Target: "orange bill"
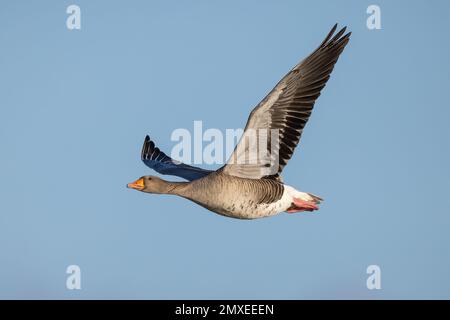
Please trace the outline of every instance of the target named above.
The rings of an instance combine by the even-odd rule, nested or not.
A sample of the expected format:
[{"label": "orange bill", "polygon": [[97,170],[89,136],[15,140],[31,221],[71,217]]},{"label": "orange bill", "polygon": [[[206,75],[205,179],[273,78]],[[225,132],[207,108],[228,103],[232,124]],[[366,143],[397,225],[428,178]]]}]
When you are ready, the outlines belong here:
[{"label": "orange bill", "polygon": [[141,178],[131,183],[128,183],[127,186],[129,188],[135,189],[140,191],[144,189],[144,182],[143,178]]}]

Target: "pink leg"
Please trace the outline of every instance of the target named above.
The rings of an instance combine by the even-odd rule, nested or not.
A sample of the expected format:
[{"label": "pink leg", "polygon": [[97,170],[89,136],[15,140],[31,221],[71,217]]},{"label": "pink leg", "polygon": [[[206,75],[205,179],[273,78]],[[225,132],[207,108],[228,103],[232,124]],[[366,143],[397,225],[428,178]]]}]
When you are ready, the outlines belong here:
[{"label": "pink leg", "polygon": [[287,213],[291,213],[302,212],[306,211],[306,209],[300,209],[294,208],[296,209],[291,209],[286,211]]},{"label": "pink leg", "polygon": [[293,205],[294,203],[295,207],[286,211],[289,213],[293,213],[297,212],[310,211],[318,210],[320,208],[313,202],[309,201],[305,201],[301,199],[297,198],[294,198],[293,201]]}]

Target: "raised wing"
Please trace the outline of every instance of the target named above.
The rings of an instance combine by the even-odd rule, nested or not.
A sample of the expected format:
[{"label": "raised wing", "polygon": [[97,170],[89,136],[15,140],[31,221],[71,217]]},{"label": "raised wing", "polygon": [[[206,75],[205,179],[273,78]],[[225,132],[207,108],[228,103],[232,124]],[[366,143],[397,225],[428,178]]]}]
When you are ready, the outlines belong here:
[{"label": "raised wing", "polygon": [[178,161],[174,160],[168,156],[158,148],[155,145],[148,135],[145,138],[144,143],[142,148],[141,157],[142,161],[149,167],[153,169],[159,173],[165,175],[171,175],[180,177],[190,181],[198,179],[203,177],[209,174],[213,171],[187,165]]},{"label": "raised wing", "polygon": [[291,157],[299,141],[304,128],[311,114],[315,102],[329,78],[334,66],[349,40],[350,32],[344,35],[346,26],[334,35],[337,25],[335,25],[321,44],[316,50],[292,69],[258,105],[251,111],[242,137],[226,165],[220,169],[226,173],[235,176],[254,179],[267,178],[280,179],[280,174]]}]

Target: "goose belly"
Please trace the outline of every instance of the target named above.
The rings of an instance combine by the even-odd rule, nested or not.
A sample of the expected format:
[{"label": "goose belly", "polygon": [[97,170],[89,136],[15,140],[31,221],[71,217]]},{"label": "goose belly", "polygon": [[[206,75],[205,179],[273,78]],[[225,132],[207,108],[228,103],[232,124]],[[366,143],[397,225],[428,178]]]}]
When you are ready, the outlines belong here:
[{"label": "goose belly", "polygon": [[227,201],[224,199],[213,205],[206,205],[202,204],[210,210],[225,216],[241,219],[254,219],[272,216],[287,210],[292,205],[292,196],[285,189],[281,198],[275,202],[269,203],[259,203],[254,199],[245,194],[243,194]]}]

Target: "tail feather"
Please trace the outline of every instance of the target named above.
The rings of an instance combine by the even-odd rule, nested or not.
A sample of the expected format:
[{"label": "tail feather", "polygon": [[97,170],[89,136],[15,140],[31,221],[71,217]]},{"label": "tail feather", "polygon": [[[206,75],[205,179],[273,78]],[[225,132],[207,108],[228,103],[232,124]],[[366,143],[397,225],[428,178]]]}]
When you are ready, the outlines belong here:
[{"label": "tail feather", "polygon": [[307,193],[313,200],[316,204],[320,204],[323,200],[322,198],[318,196],[311,193]]},{"label": "tail feather", "polygon": [[290,206],[286,211],[289,213],[318,210],[319,209],[318,205],[324,200],[318,196],[311,193],[299,191],[289,186],[285,186],[285,188],[289,194],[292,198],[292,202]]}]

